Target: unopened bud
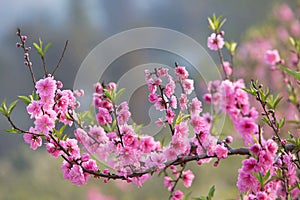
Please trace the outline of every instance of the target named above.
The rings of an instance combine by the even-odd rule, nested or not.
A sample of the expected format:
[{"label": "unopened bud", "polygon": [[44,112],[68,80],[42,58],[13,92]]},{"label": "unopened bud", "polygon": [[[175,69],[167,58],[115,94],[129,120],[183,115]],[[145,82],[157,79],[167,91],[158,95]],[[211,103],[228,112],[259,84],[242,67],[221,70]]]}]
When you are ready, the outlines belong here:
[{"label": "unopened bud", "polygon": [[219,160],[218,160],[214,162],[213,166],[216,167],[218,166],[219,162]]},{"label": "unopened bud", "polygon": [[222,29],[222,32],[221,30],[219,34],[222,36],[226,35],[225,34],[225,33]]},{"label": "unopened bud", "polygon": [[21,38],[24,43],[27,39],[27,36],[23,35],[22,34]]},{"label": "unopened bud", "polygon": [[226,143],[232,143],[233,139],[232,136],[227,136],[225,140]]}]

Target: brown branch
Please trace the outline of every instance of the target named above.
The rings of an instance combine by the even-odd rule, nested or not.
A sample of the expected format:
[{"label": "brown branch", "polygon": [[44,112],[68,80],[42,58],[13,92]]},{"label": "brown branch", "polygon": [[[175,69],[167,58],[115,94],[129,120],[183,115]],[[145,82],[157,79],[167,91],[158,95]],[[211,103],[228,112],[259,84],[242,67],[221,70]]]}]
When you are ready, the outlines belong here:
[{"label": "brown branch", "polygon": [[53,77],[54,75],[54,74],[59,67],[63,58],[67,48],[68,43],[68,39],[65,43],[65,45],[61,56],[57,65],[53,71],[52,74]]}]

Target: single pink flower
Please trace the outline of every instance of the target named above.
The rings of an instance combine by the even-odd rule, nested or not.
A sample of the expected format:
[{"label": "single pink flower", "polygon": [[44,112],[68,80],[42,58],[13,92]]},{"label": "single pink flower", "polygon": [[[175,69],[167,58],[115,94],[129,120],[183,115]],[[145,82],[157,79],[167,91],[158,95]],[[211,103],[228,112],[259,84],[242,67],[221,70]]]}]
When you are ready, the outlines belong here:
[{"label": "single pink flower", "polygon": [[55,123],[54,120],[50,118],[46,113],[45,115],[43,115],[37,118],[35,122],[34,122],[36,130],[39,132],[40,132],[47,136],[49,133],[49,131],[53,131],[51,130],[55,127]]},{"label": "single pink flower", "polygon": [[56,82],[52,77],[48,77],[44,79],[40,79],[36,84],[37,93],[41,96],[49,96],[54,97],[55,92],[57,88]]},{"label": "single pink flower", "polygon": [[224,159],[226,158],[228,153],[228,149],[225,147],[223,146],[225,145],[219,145],[219,143],[216,147],[215,152],[218,158],[220,159]]},{"label": "single pink flower", "polygon": [[173,187],[173,181],[169,176],[165,176],[164,179],[164,186],[167,187],[168,191],[171,191]]},{"label": "single pink flower", "polygon": [[31,115],[30,117],[31,119],[34,118],[41,116],[43,113],[41,107],[42,107],[39,101],[35,101],[35,100],[31,102],[27,107],[27,112]]},{"label": "single pink flower", "polygon": [[186,170],[188,171],[183,171],[182,175],[182,179],[185,187],[187,188],[191,186],[193,181],[195,177],[191,170]]},{"label": "single pink flower", "polygon": [[25,133],[23,136],[24,141],[29,144],[30,144],[30,148],[33,150],[35,150],[39,147],[42,146],[42,138],[39,136],[32,134]]},{"label": "single pink flower", "polygon": [[277,64],[280,60],[280,58],[278,50],[274,49],[276,50],[267,50],[264,57],[265,58],[265,62],[270,65],[273,66]]},{"label": "single pink flower", "polygon": [[181,200],[182,199],[184,195],[182,191],[178,190],[176,190],[172,196],[172,198],[170,199],[175,200]]},{"label": "single pink flower", "polygon": [[178,66],[180,67],[176,67],[175,70],[175,75],[180,79],[184,79],[188,78],[189,74],[187,70],[186,70],[184,66]]},{"label": "single pink flower", "polygon": [[226,61],[224,61],[223,64],[224,70],[227,76],[230,76],[232,73],[232,68],[230,67],[230,63]]},{"label": "single pink flower", "polygon": [[224,40],[220,34],[216,35],[215,33],[212,33],[210,37],[208,37],[207,44],[208,48],[212,50],[215,50],[222,49],[224,45]]},{"label": "single pink flower", "polygon": [[186,94],[191,94],[194,89],[194,80],[190,79],[186,79],[182,81],[182,85],[183,89]]}]

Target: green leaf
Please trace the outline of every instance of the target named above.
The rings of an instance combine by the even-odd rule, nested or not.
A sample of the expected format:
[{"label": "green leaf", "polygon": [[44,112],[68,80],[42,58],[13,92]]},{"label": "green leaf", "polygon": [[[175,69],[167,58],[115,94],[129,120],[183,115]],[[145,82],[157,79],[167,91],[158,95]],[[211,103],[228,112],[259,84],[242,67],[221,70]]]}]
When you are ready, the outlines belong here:
[{"label": "green leaf", "polygon": [[117,102],[121,96],[122,96],[126,89],[125,88],[121,88],[117,93],[115,97],[114,102]]},{"label": "green leaf", "polygon": [[211,200],[213,198],[215,190],[215,186],[213,185],[210,189],[208,195],[208,200]]},{"label": "green leaf", "polygon": [[187,193],[189,194],[184,195],[183,199],[181,200],[188,200],[192,192]]},{"label": "green leaf", "polygon": [[8,108],[7,113],[10,115],[12,111],[15,107],[17,102],[19,101],[17,100],[14,101],[10,104]]},{"label": "green leaf", "polygon": [[112,124],[112,128],[111,126],[112,131],[116,128],[117,122],[115,118]]},{"label": "green leaf", "polygon": [[285,118],[282,118],[279,123],[278,126],[278,128],[282,128],[284,126],[285,122]]},{"label": "green leaf", "polygon": [[52,43],[48,43],[45,47],[43,53],[46,54],[46,53],[50,47],[51,47]]},{"label": "green leaf", "polygon": [[4,116],[8,117],[9,115],[7,111],[6,103],[6,99],[4,99],[1,105],[1,112]]},{"label": "green leaf", "polygon": [[216,28],[212,20],[210,19],[212,18],[208,18],[209,26],[213,31],[217,29]]},{"label": "green leaf", "polygon": [[27,105],[29,105],[31,102],[32,101],[31,98],[30,98],[26,96],[18,96],[19,99],[21,99],[21,101]]},{"label": "green leaf", "polygon": [[293,76],[294,77],[298,80],[300,81],[300,72],[295,71],[290,69],[283,66],[281,66],[281,69],[286,72]]},{"label": "green leaf", "polygon": [[33,43],[33,45],[36,49],[39,55],[42,56],[43,56],[43,52],[41,47],[36,43]]},{"label": "green leaf", "polygon": [[63,125],[60,129],[55,131],[57,135],[58,136],[60,136],[58,137],[62,136],[62,135],[64,131],[67,126],[68,125]]},{"label": "green leaf", "polygon": [[11,133],[21,134],[22,132],[16,129],[14,129],[13,127],[10,129],[4,130],[6,131],[4,132]]},{"label": "green leaf", "polygon": [[296,42],[294,38],[293,37],[289,37],[289,40],[293,47],[294,45],[295,47]]}]

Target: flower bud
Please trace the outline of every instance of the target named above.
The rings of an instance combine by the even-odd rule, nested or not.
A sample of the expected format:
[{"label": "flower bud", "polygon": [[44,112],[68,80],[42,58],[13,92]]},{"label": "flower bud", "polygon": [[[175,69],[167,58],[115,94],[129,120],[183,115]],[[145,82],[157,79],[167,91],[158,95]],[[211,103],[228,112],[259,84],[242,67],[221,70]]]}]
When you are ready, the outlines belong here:
[{"label": "flower bud", "polygon": [[23,35],[22,34],[21,38],[24,43],[27,39],[27,36]]}]

